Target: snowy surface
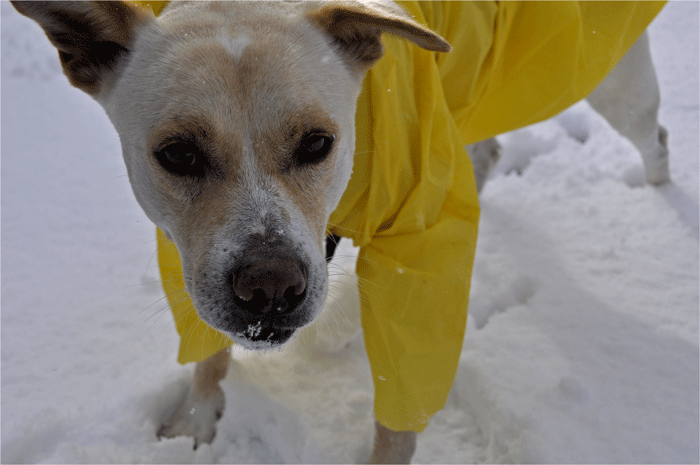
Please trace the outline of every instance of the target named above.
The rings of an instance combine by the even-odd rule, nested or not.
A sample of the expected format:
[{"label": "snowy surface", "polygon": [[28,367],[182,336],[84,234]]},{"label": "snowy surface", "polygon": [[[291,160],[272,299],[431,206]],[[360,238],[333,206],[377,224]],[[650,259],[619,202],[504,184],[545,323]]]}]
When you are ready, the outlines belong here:
[{"label": "snowy surface", "polygon": [[[456,382],[446,406],[420,437],[415,462],[698,462],[698,3],[670,3],[651,26],[651,44],[662,93],[661,121],[669,130],[673,184],[660,188],[643,185],[641,157],[583,102],[556,119],[500,137],[506,151],[503,162],[485,188],[468,329]],[[2,1],[2,425],[2,462],[348,462],[367,459],[372,439],[372,391],[362,337],[357,334],[357,299],[353,291],[354,251],[344,245],[333,269],[334,283],[329,313],[285,351],[259,355],[236,351],[224,388],[228,403],[214,442],[193,451],[189,438],[158,441],[154,434],[193,368],[176,364],[177,337],[157,279],[153,228],[132,198],[115,133],[98,104],[70,86],[60,72],[55,53],[38,28]]]}]

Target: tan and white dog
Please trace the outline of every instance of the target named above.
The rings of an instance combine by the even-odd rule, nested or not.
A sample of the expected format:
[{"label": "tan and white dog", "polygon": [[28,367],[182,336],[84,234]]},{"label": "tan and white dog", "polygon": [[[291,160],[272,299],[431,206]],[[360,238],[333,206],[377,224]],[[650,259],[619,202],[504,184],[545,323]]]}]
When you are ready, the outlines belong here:
[{"label": "tan and white dog", "polygon": [[[18,11],[38,22],[58,49],[63,68],[71,83],[91,95],[103,106],[119,134],[129,178],[137,200],[149,218],[178,246],[187,289],[202,319],[246,347],[257,349],[285,343],[297,329],[316,319],[325,302],[328,281],[324,245],[328,219],[340,200],[353,170],[356,104],[365,72],[382,56],[381,33],[390,32],[431,51],[448,51],[451,47],[439,36],[417,23],[393,5],[349,1],[295,3],[195,2],[169,5],[167,18],[157,21],[141,8],[121,2],[31,2],[13,2]],[[643,37],[618,73],[601,86],[590,102],[642,150],[649,180],[656,183],[669,179],[664,134],[656,121],[658,91],[646,41]],[[192,386],[177,413],[157,433],[164,436],[190,435],[198,442],[211,442],[224,405],[223,393],[218,384],[229,367],[229,353],[221,352],[197,365]],[[392,431],[378,423],[371,462],[407,462],[415,451],[416,433]],[[491,142],[474,149],[477,178],[485,179],[498,148]],[[259,327],[255,312],[278,312],[275,327]],[[643,115],[640,121],[628,125],[630,111]],[[628,86],[630,73],[638,77],[639,86]]]}]

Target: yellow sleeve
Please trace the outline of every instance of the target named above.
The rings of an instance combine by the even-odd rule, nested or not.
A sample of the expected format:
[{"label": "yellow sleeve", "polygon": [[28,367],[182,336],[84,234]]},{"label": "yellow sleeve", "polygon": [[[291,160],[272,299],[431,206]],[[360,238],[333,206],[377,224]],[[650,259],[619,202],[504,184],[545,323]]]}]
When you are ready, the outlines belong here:
[{"label": "yellow sleeve", "polygon": [[443,407],[452,385],[458,364],[466,323],[471,273],[477,236],[478,208],[473,204],[461,214],[455,214],[454,209],[460,205],[447,198],[435,223],[425,230],[404,234],[399,237],[378,237],[362,249],[358,258],[357,267],[362,305],[362,325],[375,388],[374,417],[383,425],[394,430],[422,431],[428,424],[433,415]]},{"label": "yellow sleeve", "polygon": [[476,242],[479,208],[471,164],[449,110],[435,63],[435,54],[421,50],[395,37],[384,37],[387,54],[368,72],[358,104],[356,123],[358,129],[354,173],[345,197],[351,202],[341,204],[329,221],[334,232],[353,239],[360,249],[357,265],[362,306],[362,325],[375,388],[375,418],[383,425],[394,430],[422,431],[435,413],[443,407],[455,375],[466,324],[470,277]]}]

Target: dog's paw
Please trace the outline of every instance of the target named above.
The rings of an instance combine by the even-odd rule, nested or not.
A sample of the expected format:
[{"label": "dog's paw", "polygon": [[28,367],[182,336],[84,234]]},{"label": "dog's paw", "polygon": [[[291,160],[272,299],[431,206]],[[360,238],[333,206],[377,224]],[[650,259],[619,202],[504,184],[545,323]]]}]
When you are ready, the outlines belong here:
[{"label": "dog's paw", "polygon": [[222,416],[225,403],[223,390],[217,386],[215,390],[206,396],[195,394],[189,389],[179,405],[174,411],[170,418],[161,425],[157,433],[158,438],[171,438],[179,436],[189,436],[194,438],[194,450],[201,444],[213,442],[216,432],[216,423]]},{"label": "dog's paw", "polygon": [[661,185],[670,181],[668,141],[668,132],[663,126],[659,126],[658,131],[658,141],[655,145],[654,148],[642,153],[646,172],[646,178],[647,182],[653,185]]}]

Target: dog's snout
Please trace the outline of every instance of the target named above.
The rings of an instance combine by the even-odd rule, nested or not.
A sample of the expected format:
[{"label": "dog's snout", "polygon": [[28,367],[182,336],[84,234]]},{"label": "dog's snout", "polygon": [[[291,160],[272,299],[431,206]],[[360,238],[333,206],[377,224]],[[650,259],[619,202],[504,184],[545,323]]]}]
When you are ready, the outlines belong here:
[{"label": "dog's snout", "polygon": [[294,310],[304,299],[307,286],[307,275],[304,266],[294,259],[281,257],[251,257],[249,261],[233,273],[232,282],[235,299],[238,306],[249,312],[256,314],[266,314],[270,312],[285,313]]}]

